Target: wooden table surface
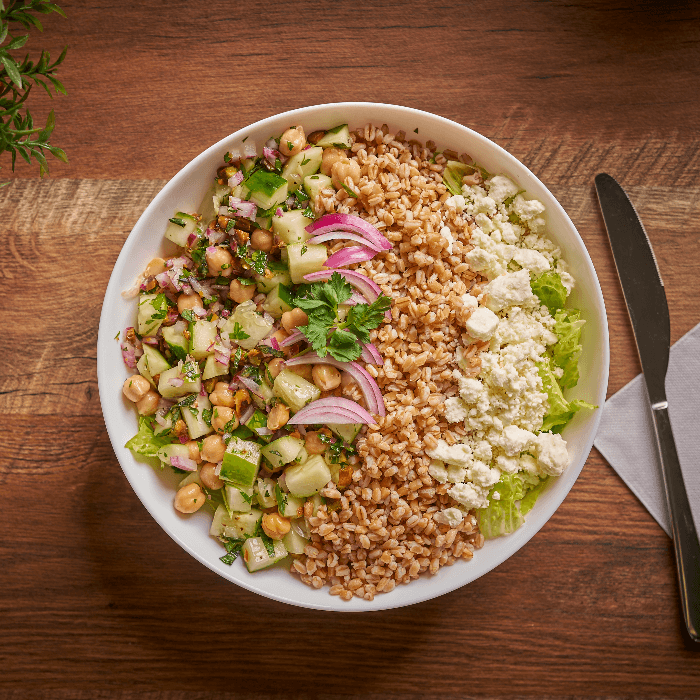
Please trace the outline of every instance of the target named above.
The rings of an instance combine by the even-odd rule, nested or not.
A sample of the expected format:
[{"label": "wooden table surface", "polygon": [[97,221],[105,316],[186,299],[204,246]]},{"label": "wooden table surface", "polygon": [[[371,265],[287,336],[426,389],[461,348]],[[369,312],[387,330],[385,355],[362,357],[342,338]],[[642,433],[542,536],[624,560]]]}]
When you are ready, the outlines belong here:
[{"label": "wooden table surface", "polygon": [[[203,149],[240,127],[281,111],[314,103],[357,100],[404,104],[451,118],[491,138],[525,163],[557,196],[580,231],[600,276],[611,330],[610,395],[638,374],[639,365],[593,188],[593,176],[602,169],[616,176],[634,200],[654,246],[666,285],[674,341],[700,321],[700,140],[699,135],[700,23],[697,3],[618,0],[492,2],[322,2],[127,2],[59,0],[69,17],[50,16],[28,47],[70,48],[61,74],[69,94],[53,101],[58,120],[53,142],[67,150],[70,164],[52,163],[51,177],[39,180],[35,169],[21,165],[0,195],[3,352],[0,357],[0,620],[0,698],[158,698],[311,698],[700,697],[700,654],[683,648],[671,542],[595,449],[571,493],[548,524],[526,547],[494,571],[458,591],[414,607],[354,616],[303,610],[259,597],[222,580],[181,550],[149,516],[126,482],[105,432],[96,383],[96,339],[102,299],[114,261],[139,214],[171,176]],[[30,100],[37,118],[46,115],[50,102],[36,92]],[[2,176],[10,177],[9,158],[1,158]]]}]

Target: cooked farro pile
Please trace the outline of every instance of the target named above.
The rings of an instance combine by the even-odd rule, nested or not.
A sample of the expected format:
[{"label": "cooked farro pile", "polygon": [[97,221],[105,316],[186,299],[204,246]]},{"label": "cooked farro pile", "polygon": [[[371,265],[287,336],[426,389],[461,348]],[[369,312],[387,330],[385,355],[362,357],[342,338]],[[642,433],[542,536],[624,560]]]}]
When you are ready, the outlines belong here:
[{"label": "cooked farro pile", "polygon": [[226,545],[225,563],[231,564],[241,550],[251,572],[292,556],[291,570],[307,584],[348,600],[355,596],[367,599],[461,559],[471,559],[487,537],[510,533],[519,526],[550,477],[560,475],[570,460],[560,431],[585,402],[565,400],[561,391],[576,384],[582,322],[577,311],[563,308],[574,282],[556,246],[544,236],[543,205],[525,197],[508,177],[488,174],[470,159],[371,125],[352,133],[343,125],[307,137],[300,125],[269,141],[260,156],[250,144],[227,156],[199,214],[176,213],[165,235],[182,247],[176,257],[152,262],[140,281],[138,332],[129,328],[122,347],[127,364],[140,370],[123,387],[141,414],[139,433],[127,445],[137,453],[159,457],[161,465],[183,472],[174,507],[187,514],[209,504],[214,512],[211,533]]}]

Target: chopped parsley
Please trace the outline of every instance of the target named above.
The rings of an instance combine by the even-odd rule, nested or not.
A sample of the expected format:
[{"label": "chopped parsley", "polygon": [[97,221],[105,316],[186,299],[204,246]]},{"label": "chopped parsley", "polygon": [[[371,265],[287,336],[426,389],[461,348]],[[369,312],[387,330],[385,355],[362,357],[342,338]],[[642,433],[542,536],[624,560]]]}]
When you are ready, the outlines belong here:
[{"label": "chopped parsley", "polygon": [[245,332],[242,328],[238,322],[234,322],[234,326],[233,330],[229,335],[230,339],[238,340],[242,340],[246,339],[251,336]]},{"label": "chopped parsley", "polygon": [[341,183],[342,188],[352,197],[357,199],[358,195],[349,187],[343,183]]},{"label": "chopped parsley", "polygon": [[219,558],[224,564],[231,565],[236,560],[240,553],[245,542],[245,540],[231,538],[223,536],[220,538],[226,550],[227,554]]}]

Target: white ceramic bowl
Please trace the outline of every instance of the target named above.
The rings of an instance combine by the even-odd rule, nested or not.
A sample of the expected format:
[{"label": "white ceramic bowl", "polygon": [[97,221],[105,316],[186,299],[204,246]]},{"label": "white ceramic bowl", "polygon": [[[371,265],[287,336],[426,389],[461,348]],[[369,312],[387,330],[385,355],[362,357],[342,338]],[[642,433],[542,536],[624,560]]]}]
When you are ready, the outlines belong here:
[{"label": "white ceramic bowl", "polygon": [[580,382],[571,395],[603,406],[606,392],[609,360],[608,332],[603,298],[591,259],[571,220],[547,188],[521,163],[493,142],[465,127],[441,117],[406,107],[371,103],[338,103],[307,107],[271,117],[244,128],[208,148],[173,177],[143,213],[125,243],[115,265],[106,292],[100,322],[98,342],[98,378],[100,397],[107,430],[121,467],[133,489],[151,515],[176,542],[208,568],[240,586],[276,600],[310,608],[345,611],[377,610],[409,605],[436,597],[468,584],[505,561],[527,543],[548,520],[570,491],[589,454],[602,412],[580,412],[564,433],[573,460],[568,469],[545,490],[527,517],[527,522],[512,535],[488,541],[472,560],[441,568],[437,575],[423,577],[388,594],[377,595],[371,603],[357,598],[347,603],[329,595],[327,589],[315,590],[306,586],[284,569],[276,568],[249,574],[240,558],[230,567],[219,561],[225,550],[208,532],[211,516],[205,509],[191,516],[181,516],[173,507],[175,475],[157,474],[148,464],[136,460],[124,444],[136,432],[136,412],[122,397],[121,386],[128,374],[115,335],[134,322],[136,305],[121,296],[149,261],[164,249],[163,233],[168,219],[175,210],[196,210],[224,153],[247,138],[260,148],[268,138],[297,123],[303,124],[307,133],[346,122],[354,129],[369,122],[411,134],[417,128],[420,141],[434,140],[439,147],[467,153],[490,172],[506,174],[546,206],[549,236],[560,246],[577,282],[570,303],[580,309],[586,320]]}]

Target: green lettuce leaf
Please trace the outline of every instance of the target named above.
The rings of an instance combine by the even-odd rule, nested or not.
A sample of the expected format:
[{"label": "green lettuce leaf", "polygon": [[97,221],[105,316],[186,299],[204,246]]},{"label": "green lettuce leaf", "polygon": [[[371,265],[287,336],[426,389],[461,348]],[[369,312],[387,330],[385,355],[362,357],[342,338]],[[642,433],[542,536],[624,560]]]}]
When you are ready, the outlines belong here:
[{"label": "green lettuce leaf", "polygon": [[581,400],[568,401],[564,398],[562,390],[552,369],[550,360],[545,362],[538,364],[538,371],[542,380],[543,390],[548,396],[549,409],[544,418],[541,432],[547,432],[560,433],[571,420],[577,411],[584,409],[594,409],[598,407]]},{"label": "green lettuce leaf", "polygon": [[[525,516],[532,508],[536,500],[548,481],[548,477],[541,479],[537,476],[522,471],[515,474],[502,474],[499,480],[489,493],[490,506],[477,510],[480,531],[487,539],[511,533],[518,529],[525,521]],[[498,494],[499,498],[494,498],[494,494]]]},{"label": "green lettuce leaf", "polygon": [[566,301],[567,292],[558,273],[552,271],[548,271],[531,281],[531,287],[532,291],[549,310],[553,317],[557,310],[563,308]]},{"label": "green lettuce leaf", "polygon": [[579,377],[578,362],[582,351],[581,334],[585,321],[580,318],[580,311],[575,309],[570,310],[560,309],[555,312],[555,321],[553,332],[558,336],[558,340],[551,350],[552,358],[556,366],[562,368],[564,373],[557,383],[563,388],[570,388],[577,384]]},{"label": "green lettuce leaf", "polygon": [[473,173],[476,169],[475,167],[458,161],[449,160],[443,173],[443,182],[452,195],[462,195],[462,178],[466,175]]},{"label": "green lettuce leaf", "polygon": [[171,443],[172,439],[168,437],[155,437],[151,421],[145,416],[139,417],[139,429],[136,435],[129,440],[124,446],[137,454],[149,457],[155,457],[159,449],[164,446]]}]

